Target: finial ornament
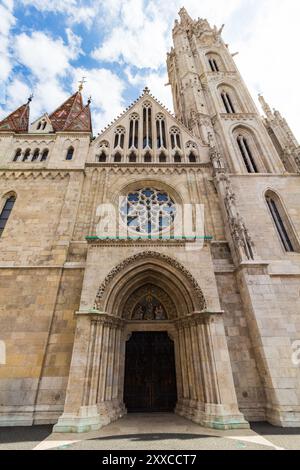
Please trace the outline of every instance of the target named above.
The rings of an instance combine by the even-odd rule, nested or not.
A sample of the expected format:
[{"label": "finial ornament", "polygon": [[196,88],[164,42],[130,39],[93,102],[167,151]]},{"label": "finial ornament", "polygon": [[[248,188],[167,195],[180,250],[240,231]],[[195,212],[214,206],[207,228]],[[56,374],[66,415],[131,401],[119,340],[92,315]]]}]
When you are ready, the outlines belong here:
[{"label": "finial ornament", "polygon": [[87,78],[83,76],[81,80],[77,83],[79,83],[78,91],[81,92],[83,89],[84,83],[86,83],[86,82],[85,78]]},{"label": "finial ornament", "polygon": [[92,100],[92,99],[90,95],[87,101],[88,105],[90,105]]},{"label": "finial ornament", "polygon": [[150,89],[146,86],[143,91],[144,94],[149,94],[150,93]]},{"label": "finial ornament", "polygon": [[29,104],[32,100],[34,95],[32,94],[34,93],[31,93],[28,99],[27,104]]}]

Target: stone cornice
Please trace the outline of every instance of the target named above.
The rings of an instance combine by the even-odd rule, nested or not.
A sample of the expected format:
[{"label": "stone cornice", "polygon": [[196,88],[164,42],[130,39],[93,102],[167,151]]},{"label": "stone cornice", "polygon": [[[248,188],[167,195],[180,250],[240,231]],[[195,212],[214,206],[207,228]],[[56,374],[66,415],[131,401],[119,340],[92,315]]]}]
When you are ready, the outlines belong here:
[{"label": "stone cornice", "polygon": [[[86,237],[87,244],[93,247],[108,246],[127,246],[127,245],[136,247],[138,246],[143,247],[160,246],[164,245],[177,246],[184,246],[188,243],[189,244],[193,244],[198,242],[194,238],[190,239],[186,238],[181,238],[176,239],[168,238],[162,239],[156,238],[152,239],[144,238],[106,238],[90,237]],[[208,236],[204,237],[204,243],[209,242],[213,239],[211,238],[213,237]]]},{"label": "stone cornice", "polygon": [[0,170],[0,179],[28,179],[30,178],[35,179],[39,178],[46,179],[54,179],[58,177],[61,179],[66,179],[69,175],[69,170],[64,171],[60,170],[43,170],[39,169],[35,170],[29,169],[31,170]]},{"label": "stone cornice", "polygon": [[80,310],[75,312],[76,317],[77,316],[88,316],[93,321],[99,322],[112,327],[124,327],[126,320],[125,320],[121,318],[107,313],[108,312],[103,312],[96,309],[82,309]]},{"label": "stone cornice", "polygon": [[170,169],[175,170],[181,168],[187,168],[200,169],[204,167],[206,168],[211,167],[211,161],[206,162],[190,163],[189,162],[183,163],[184,162],[178,163],[171,162],[167,163],[158,163],[153,162],[149,163],[139,162],[131,163],[127,162],[121,163],[112,163],[114,162],[108,163],[88,162],[84,165],[87,167],[92,167],[111,168],[115,169],[116,168],[126,168],[130,169],[141,168],[145,168],[149,169],[153,168]]},{"label": "stone cornice", "polygon": [[27,139],[32,137],[32,138],[36,140],[38,138],[43,139],[48,138],[54,140],[56,136],[61,136],[68,137],[66,136],[79,137],[92,137],[90,132],[85,131],[83,132],[76,132],[68,131],[62,132],[42,133],[34,132],[22,133],[18,133],[11,131],[1,131],[0,136],[1,138],[1,135],[8,136],[12,136],[17,138],[20,139],[29,140]]},{"label": "stone cornice", "polygon": [[202,310],[204,311],[194,312],[184,317],[174,320],[175,325],[179,329],[190,326],[200,324],[213,322],[216,317],[220,317],[224,314],[224,310],[218,311]]},{"label": "stone cornice", "polygon": [[212,123],[215,124],[218,120],[233,121],[245,121],[252,120],[258,118],[258,115],[254,113],[220,113],[212,117]]}]

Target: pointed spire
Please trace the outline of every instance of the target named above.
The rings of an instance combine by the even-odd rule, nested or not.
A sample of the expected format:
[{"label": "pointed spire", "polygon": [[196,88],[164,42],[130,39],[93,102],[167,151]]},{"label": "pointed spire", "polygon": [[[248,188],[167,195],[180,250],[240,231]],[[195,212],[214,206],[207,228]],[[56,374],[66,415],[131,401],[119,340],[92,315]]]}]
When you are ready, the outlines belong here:
[{"label": "pointed spire", "polygon": [[179,15],[182,23],[185,24],[191,23],[193,21],[192,19],[185,8],[186,7],[182,7],[179,11]]},{"label": "pointed spire", "polygon": [[270,107],[261,94],[260,95],[259,93],[258,98],[263,110],[267,117],[271,118],[273,114]]},{"label": "pointed spire", "polygon": [[92,132],[92,125],[90,109],[90,104],[91,100],[89,98],[87,105],[82,109],[68,126],[63,129],[66,131],[89,132]]},{"label": "pointed spire", "polygon": [[69,98],[58,108],[52,113],[49,117],[51,121],[54,131],[62,131],[69,126],[74,119],[83,108],[82,98],[81,93],[78,91]]},{"label": "pointed spire", "polygon": [[30,109],[29,106],[33,96],[31,95],[28,99],[27,103],[22,105],[9,115],[0,122],[0,132],[10,131],[18,133],[28,132],[29,122],[29,113]]}]

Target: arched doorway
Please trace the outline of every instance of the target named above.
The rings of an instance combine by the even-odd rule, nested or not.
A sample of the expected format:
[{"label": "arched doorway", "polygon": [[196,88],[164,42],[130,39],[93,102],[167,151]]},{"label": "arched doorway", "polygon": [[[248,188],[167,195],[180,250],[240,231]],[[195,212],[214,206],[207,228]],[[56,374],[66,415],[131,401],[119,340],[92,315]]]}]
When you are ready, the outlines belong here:
[{"label": "arched doorway", "polygon": [[176,378],[175,365],[174,344],[166,332],[157,331],[155,332],[134,332],[126,343],[125,364],[124,393],[124,402],[127,412],[173,412],[175,408],[177,400]]},{"label": "arched doorway", "polygon": [[[205,426],[227,429],[248,426],[238,409],[221,311],[208,310],[202,291],[192,274],[177,260],[159,252],[145,251],[126,258],[110,271],[100,285],[94,305],[89,309],[84,308],[77,313],[76,333],[64,412],[54,429],[63,432],[77,432],[93,430],[123,416],[128,410],[169,410],[176,403],[175,412]],[[166,369],[172,370],[166,381],[159,385]],[[132,405],[134,398],[138,401],[137,406]]]}]

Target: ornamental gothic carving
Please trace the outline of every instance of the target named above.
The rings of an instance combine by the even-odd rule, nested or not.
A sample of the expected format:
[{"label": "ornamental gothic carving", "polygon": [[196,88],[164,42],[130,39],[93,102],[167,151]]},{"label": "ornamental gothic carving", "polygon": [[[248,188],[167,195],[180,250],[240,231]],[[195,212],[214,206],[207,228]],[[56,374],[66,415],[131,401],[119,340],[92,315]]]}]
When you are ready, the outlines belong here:
[{"label": "ornamental gothic carving", "polygon": [[[300,146],[287,121],[260,96],[259,100],[265,115],[261,117],[239,72],[230,46],[222,40],[222,29],[201,18],[195,19],[182,7],[172,30],[173,46],[167,57],[168,83],[174,111],[167,109],[146,86],[134,102],[102,130],[92,99],[85,100],[81,90],[86,87],[87,96],[92,84],[82,79],[78,89],[62,103],[36,117],[32,114],[38,107],[25,98],[0,121],[0,348],[5,338],[6,357],[1,366],[0,426],[54,425],[54,433],[93,433],[124,416],[140,430],[140,413],[147,414],[143,422],[152,432],[158,416],[173,432],[170,414],[175,413],[203,427],[224,431],[249,428],[249,422],[268,422],[275,426],[300,427],[300,372],[293,349],[300,335]],[[109,103],[110,95],[104,100],[105,87],[95,91],[94,103]],[[288,74],[284,73],[283,80],[288,87]],[[89,38],[86,30],[83,41]]]}]

